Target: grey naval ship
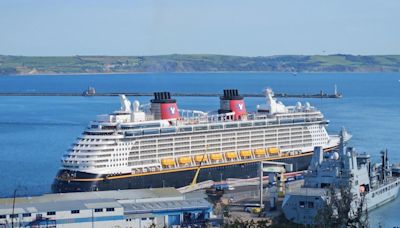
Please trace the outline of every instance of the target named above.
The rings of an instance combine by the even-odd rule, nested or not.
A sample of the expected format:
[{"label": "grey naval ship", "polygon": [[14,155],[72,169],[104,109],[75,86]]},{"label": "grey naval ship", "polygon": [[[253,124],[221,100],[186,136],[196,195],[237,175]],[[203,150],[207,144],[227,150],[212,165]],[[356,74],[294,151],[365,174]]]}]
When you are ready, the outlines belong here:
[{"label": "grey naval ship", "polygon": [[323,153],[322,147],[316,147],[309,167],[304,177],[304,186],[287,194],[284,199],[282,207],[286,218],[294,223],[303,224],[312,224],[319,209],[325,206],[329,199],[327,187],[332,186],[335,191],[339,192],[339,186],[350,186],[350,190],[354,197],[352,207],[353,211],[360,206],[357,202],[361,202],[361,197],[365,197],[364,200],[363,209],[371,210],[393,200],[397,197],[400,186],[400,178],[396,176],[392,175],[392,167],[388,161],[388,154],[387,150],[381,152],[381,164],[371,164],[369,154],[357,154],[353,147],[345,147],[345,143],[342,139],[339,152]]},{"label": "grey naval ship", "polygon": [[87,127],[61,159],[61,166],[52,186],[52,192],[68,192],[161,187],[181,187],[189,185],[195,176],[198,182],[231,178],[251,178],[257,176],[258,162],[265,160],[279,161],[293,164],[294,171],[307,169],[315,146],[319,146],[325,151],[330,151],[339,145],[339,135],[328,135],[326,128],[329,122],[320,111],[307,102],[303,104],[299,102],[292,106],[287,106],[275,99],[271,89],[265,89],[265,103],[256,106],[254,113],[247,111],[244,99],[236,89],[226,89],[220,99],[220,107],[218,111],[207,113],[202,111],[179,109],[176,100],[172,98],[169,92],[156,92],[150,104],[141,105],[138,101],[130,102],[124,95],[120,95],[121,109],[110,114],[101,115]]}]

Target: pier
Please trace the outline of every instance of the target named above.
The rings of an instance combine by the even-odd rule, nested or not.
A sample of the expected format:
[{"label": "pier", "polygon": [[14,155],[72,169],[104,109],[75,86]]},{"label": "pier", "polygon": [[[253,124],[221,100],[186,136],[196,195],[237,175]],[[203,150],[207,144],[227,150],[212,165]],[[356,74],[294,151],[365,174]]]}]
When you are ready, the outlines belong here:
[{"label": "pier", "polygon": [[[121,91],[119,92],[98,92],[91,94],[75,92],[0,92],[0,96],[90,96],[88,97],[97,96],[117,96],[121,94],[125,94],[127,96],[153,96],[153,93],[147,92],[137,92]],[[328,94],[321,91],[320,93],[312,94],[298,94],[276,93],[275,92],[274,97],[281,98],[340,98],[343,96],[340,93]],[[223,95],[219,93],[196,93],[192,92],[184,93],[178,92],[176,93],[171,93],[172,96],[177,97],[218,97]],[[245,97],[265,97],[265,94],[261,93],[243,93],[242,95]]]}]

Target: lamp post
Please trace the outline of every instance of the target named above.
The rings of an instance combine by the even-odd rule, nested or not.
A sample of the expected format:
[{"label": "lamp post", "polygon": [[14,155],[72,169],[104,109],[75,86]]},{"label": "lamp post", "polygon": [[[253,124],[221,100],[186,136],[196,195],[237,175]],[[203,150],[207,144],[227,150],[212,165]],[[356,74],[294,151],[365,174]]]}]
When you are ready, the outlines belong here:
[{"label": "lamp post", "polygon": [[260,193],[259,191],[260,201],[260,207],[262,211],[264,207],[263,202],[263,163],[264,162],[260,161],[259,172],[260,172],[259,175],[259,189]]},{"label": "lamp post", "polygon": [[15,211],[15,207],[16,199],[17,191],[21,189],[26,190],[26,187],[22,187],[19,185],[17,185],[14,190],[13,195],[12,210],[12,214],[10,215],[11,221],[11,227],[14,228],[14,220],[15,214],[14,216]]},{"label": "lamp post", "polygon": [[10,215],[11,219],[11,222],[12,228],[14,228],[14,215],[15,205],[16,197],[17,187],[14,191],[13,197],[12,212],[11,217]]}]

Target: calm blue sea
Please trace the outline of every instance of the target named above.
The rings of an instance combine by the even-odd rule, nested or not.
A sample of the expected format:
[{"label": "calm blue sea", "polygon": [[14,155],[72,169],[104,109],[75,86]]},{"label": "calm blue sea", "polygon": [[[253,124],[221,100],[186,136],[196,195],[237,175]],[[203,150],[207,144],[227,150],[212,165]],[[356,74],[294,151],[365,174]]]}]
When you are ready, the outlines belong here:
[{"label": "calm blue sea", "polygon": [[[322,110],[331,123],[328,129],[330,133],[338,133],[342,126],[346,127],[354,136],[350,143],[360,151],[365,151],[372,154],[373,158],[377,161],[380,149],[388,148],[391,161],[400,162],[400,74],[393,73],[343,74],[301,73],[296,76],[282,73],[201,73],[179,74],[164,74],[101,75],[65,76],[0,76],[0,92],[82,92],[89,86],[95,87],[98,92],[147,92],[160,91],[183,92],[220,92],[225,88],[237,88],[242,92],[260,92],[266,87],[272,87],[275,92],[296,93],[317,93],[321,90],[333,93],[334,83],[344,95],[343,99],[300,99],[301,103],[307,101]],[[61,156],[92,119],[98,114],[108,113],[120,107],[118,97],[0,97],[0,196],[10,196],[16,187],[18,194],[39,194],[49,192],[52,181],[59,167]],[[400,224],[397,213],[400,209],[400,199],[371,213],[371,222],[374,227],[380,222],[385,227],[392,227]],[[179,108],[208,111],[217,109],[219,105],[218,98],[177,97]],[[247,109],[254,110],[256,105],[264,102],[263,98],[246,98]],[[282,99],[285,104],[294,104],[298,99]],[[137,97],[143,103],[147,103],[150,97]]]}]

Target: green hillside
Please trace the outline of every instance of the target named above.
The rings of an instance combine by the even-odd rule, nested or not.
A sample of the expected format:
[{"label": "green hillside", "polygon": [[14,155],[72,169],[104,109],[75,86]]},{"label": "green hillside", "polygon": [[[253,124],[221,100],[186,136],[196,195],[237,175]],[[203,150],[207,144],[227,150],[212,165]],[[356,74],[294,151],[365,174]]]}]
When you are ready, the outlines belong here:
[{"label": "green hillside", "polygon": [[88,73],[114,73],[137,72],[217,72],[221,71],[225,72],[230,71],[289,72],[400,72],[400,55],[361,56],[349,55],[315,55],[309,56],[291,55],[250,57],[219,55],[176,55],[144,56],[87,56],[43,57],[13,56],[0,55],[0,75],[31,74],[65,74]]}]

